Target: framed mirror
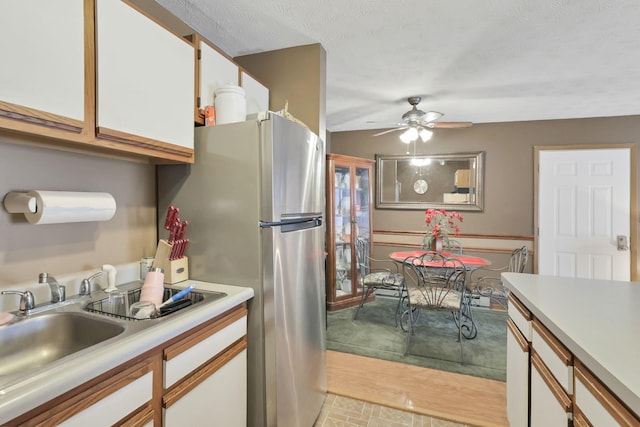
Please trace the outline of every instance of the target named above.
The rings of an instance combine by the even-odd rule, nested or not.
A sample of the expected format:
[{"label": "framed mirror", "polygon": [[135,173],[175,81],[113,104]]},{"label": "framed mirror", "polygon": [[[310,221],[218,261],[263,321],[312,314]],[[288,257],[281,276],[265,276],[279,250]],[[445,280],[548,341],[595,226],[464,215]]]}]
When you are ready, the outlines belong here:
[{"label": "framed mirror", "polygon": [[425,210],[429,208],[463,211],[483,211],[483,176],[484,152],[473,152],[471,153],[407,155],[388,155],[376,154],[376,208],[391,209]]}]

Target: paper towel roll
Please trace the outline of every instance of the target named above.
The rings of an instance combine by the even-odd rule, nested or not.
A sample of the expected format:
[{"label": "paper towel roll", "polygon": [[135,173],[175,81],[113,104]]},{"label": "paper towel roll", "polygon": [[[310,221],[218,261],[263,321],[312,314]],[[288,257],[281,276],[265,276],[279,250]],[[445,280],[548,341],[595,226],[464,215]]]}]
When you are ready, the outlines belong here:
[{"label": "paper towel roll", "polygon": [[46,191],[28,191],[28,195],[36,198],[36,213],[25,212],[25,216],[31,224],[47,224],[80,222],[101,221],[110,220],[114,215],[116,211],[116,201],[110,193],[92,192]]}]

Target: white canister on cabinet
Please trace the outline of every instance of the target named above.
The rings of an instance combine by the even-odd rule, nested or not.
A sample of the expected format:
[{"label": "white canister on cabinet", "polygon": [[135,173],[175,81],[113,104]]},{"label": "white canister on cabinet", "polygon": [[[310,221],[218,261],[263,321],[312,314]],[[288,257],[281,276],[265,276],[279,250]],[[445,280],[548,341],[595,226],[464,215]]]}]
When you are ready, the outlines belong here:
[{"label": "white canister on cabinet", "polygon": [[245,92],[242,87],[232,84],[227,84],[215,90],[214,104],[216,115],[216,125],[221,124],[239,122],[246,120],[246,103]]}]

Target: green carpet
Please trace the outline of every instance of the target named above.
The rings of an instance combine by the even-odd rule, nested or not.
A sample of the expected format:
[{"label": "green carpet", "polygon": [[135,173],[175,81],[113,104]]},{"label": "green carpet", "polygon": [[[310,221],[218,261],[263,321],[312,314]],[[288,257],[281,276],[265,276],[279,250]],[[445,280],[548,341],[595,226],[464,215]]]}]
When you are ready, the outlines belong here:
[{"label": "green carpet", "polygon": [[465,365],[460,363],[460,348],[457,339],[457,331],[451,312],[437,312],[423,311],[419,317],[408,355],[404,356],[406,341],[406,334],[400,327],[396,327],[394,316],[397,300],[379,297],[375,301],[365,304],[356,321],[352,319],[357,307],[349,308],[328,313],[327,348],[331,350],[398,362],[501,381],[506,381],[506,327],[507,313],[483,308],[473,308],[473,315],[478,327],[477,337],[472,340],[464,340],[463,344]]}]

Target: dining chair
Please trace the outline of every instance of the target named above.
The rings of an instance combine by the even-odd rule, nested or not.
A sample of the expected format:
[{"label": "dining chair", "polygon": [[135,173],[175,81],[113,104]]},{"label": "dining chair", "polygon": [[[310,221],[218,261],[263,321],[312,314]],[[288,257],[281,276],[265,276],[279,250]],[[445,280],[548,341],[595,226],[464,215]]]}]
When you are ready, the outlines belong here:
[{"label": "dining chair", "polygon": [[[363,289],[361,300],[354,314],[355,321],[368,298],[378,289],[383,289],[392,291],[398,295],[398,302],[395,315],[395,322],[396,328],[399,324],[400,308],[402,299],[404,292],[404,278],[396,261],[375,259],[370,256],[369,248],[366,240],[356,237],[355,245],[356,251],[356,259],[358,271],[358,279]],[[371,267],[375,262],[375,268]]]},{"label": "dining chair", "polygon": [[500,274],[502,272],[514,272],[523,273],[528,261],[528,250],[526,246],[522,246],[513,250],[510,257],[507,265],[500,267],[481,267],[471,271],[469,275],[470,291],[481,296],[489,297],[493,301],[506,308],[508,305],[508,290],[504,286]]},{"label": "dining chair", "polygon": [[460,344],[460,361],[464,364],[463,339],[475,338],[477,330],[466,296],[466,268],[462,261],[452,258],[448,258],[437,252],[428,251],[423,255],[406,259],[403,265],[403,272],[407,294],[407,306],[401,317],[401,325],[406,325],[407,335],[405,355],[409,354],[411,343],[411,339],[414,335],[419,315],[422,310],[447,311],[451,312],[458,331],[458,340]]}]

